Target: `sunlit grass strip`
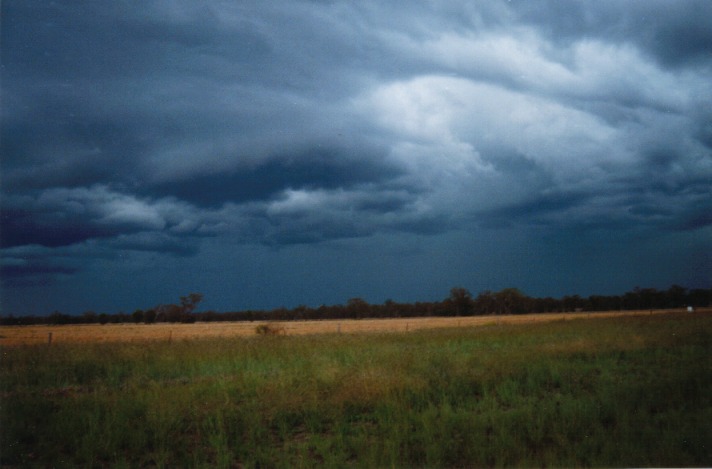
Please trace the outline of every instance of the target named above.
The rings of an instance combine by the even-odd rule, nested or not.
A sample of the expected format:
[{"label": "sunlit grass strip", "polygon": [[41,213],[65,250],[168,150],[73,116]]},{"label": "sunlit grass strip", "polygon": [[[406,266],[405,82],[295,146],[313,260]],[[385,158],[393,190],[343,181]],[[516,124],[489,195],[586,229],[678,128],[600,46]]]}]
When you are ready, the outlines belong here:
[{"label": "sunlit grass strip", "polygon": [[3,348],[0,379],[2,390],[2,466],[54,465],[59,466],[255,466],[312,467],[316,465],[376,467],[391,466],[684,466],[712,464],[712,365],[711,314],[681,314],[419,331],[406,334],[275,336],[165,343],[68,345]]},{"label": "sunlit grass strip", "polygon": [[[174,323],[140,324],[103,324],[10,326],[0,326],[0,346],[53,344],[133,342],[138,343],[150,341],[166,342],[212,338],[247,337],[256,335],[262,327],[274,327],[283,335],[302,335],[340,333],[409,332],[418,330],[448,327],[465,327],[498,324],[517,324],[590,318],[596,318],[660,314],[668,314],[671,310],[641,311],[617,311],[586,313],[549,313],[518,315],[498,315],[455,317],[427,317],[372,319],[360,319],[254,322],[214,322],[186,324]],[[701,311],[712,312],[709,308]]]}]

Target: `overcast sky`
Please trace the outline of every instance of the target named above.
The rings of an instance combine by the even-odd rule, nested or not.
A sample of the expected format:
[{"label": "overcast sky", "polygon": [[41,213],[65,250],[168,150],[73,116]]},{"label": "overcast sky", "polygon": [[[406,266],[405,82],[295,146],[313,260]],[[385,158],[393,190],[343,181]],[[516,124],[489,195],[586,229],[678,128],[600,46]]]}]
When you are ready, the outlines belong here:
[{"label": "overcast sky", "polygon": [[533,296],[622,293],[636,286],[666,288],[673,285],[712,287],[712,2],[707,0],[585,1],[536,0],[484,1],[196,1],[191,0],[117,1],[4,0],[1,7],[2,314],[32,314],[131,311],[173,301],[192,291],[206,294],[201,309],[232,310],[344,303],[354,296],[373,302],[443,300],[453,285],[479,291],[516,287]]}]

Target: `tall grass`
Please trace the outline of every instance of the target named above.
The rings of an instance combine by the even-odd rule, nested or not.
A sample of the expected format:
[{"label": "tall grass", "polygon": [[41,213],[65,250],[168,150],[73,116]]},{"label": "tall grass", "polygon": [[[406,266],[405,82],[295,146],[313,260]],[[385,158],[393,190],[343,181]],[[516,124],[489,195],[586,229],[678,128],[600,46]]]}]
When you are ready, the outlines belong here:
[{"label": "tall grass", "polygon": [[687,466],[712,465],[712,315],[669,314],[661,316],[565,321],[532,325],[433,330],[399,334],[278,336],[165,343],[28,346],[3,349],[0,367],[1,405],[0,466],[226,467],[326,467],[581,466]]}]

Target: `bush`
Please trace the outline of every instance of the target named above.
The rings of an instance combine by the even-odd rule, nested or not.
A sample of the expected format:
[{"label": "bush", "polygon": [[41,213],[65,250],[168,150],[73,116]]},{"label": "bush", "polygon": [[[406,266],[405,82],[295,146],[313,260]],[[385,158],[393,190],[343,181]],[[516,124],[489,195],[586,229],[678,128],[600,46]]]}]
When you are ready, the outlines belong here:
[{"label": "bush", "polygon": [[261,324],[256,326],[255,330],[256,334],[261,335],[281,335],[285,333],[285,331],[283,327],[276,326],[271,324]]}]

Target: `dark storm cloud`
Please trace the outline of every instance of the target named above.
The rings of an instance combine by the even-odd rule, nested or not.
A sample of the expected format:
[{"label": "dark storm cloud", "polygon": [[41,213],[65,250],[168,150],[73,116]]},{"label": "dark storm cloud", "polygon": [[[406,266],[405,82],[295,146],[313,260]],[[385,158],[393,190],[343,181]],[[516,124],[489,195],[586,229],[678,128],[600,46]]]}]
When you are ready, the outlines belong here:
[{"label": "dark storm cloud", "polygon": [[44,263],[38,263],[34,264],[33,263],[18,265],[0,265],[0,275],[7,286],[41,286],[50,284],[59,275],[70,275],[76,273],[80,269],[59,265],[55,265]]},{"label": "dark storm cloud", "polygon": [[35,195],[25,195],[6,198],[3,205],[3,228],[1,233],[3,246],[10,247],[35,244],[50,247],[67,246],[98,238],[110,238],[123,234],[147,232],[163,232],[179,234],[196,233],[206,227],[190,205],[170,199],[153,200],[143,199],[113,191],[105,186],[96,185],[89,188],[78,188],[74,189],[56,188],[41,191]]},{"label": "dark storm cloud", "polygon": [[[544,223],[547,215],[560,213],[568,209],[579,207],[586,202],[590,196],[578,193],[560,193],[558,194],[544,194],[538,197],[533,197],[529,200],[519,203],[510,205],[480,214],[481,216],[480,221],[486,226],[491,226],[500,227],[509,226],[513,223]],[[561,226],[561,219],[555,226]]]},{"label": "dark storm cloud", "polygon": [[590,228],[626,243],[684,232],[701,240],[712,227],[712,143],[711,85],[712,57],[712,3],[702,0],[632,2],[572,0],[412,2],[406,5],[386,2],[228,2],[148,1],[139,8],[128,2],[12,1],[2,2],[2,128],[2,231],[3,255],[11,260],[3,275],[44,283],[54,276],[68,278],[88,267],[132,257],[138,265],[152,254],[178,259],[199,255],[208,238],[217,245],[317,246],[339,240],[424,235],[439,247],[450,233],[486,230],[562,236],[561,244],[574,251],[578,234]]},{"label": "dark storm cloud", "polygon": [[218,207],[226,202],[238,203],[253,200],[265,200],[271,198],[288,189],[333,189],[341,187],[348,188],[367,183],[384,182],[397,176],[400,170],[394,166],[383,163],[378,163],[375,157],[367,155],[365,149],[353,149],[350,153],[345,149],[335,149],[316,147],[300,153],[293,153],[285,158],[276,158],[250,168],[242,168],[218,174],[208,174],[191,177],[176,181],[160,182],[145,189],[154,194],[168,195],[189,201],[199,206]]},{"label": "dark storm cloud", "polygon": [[708,19],[712,14],[712,4],[705,0],[682,0],[678,1],[654,0],[643,2],[623,2],[612,0],[593,2],[578,0],[563,2],[552,0],[535,1],[529,2],[515,2],[514,7],[524,21],[532,23],[555,41],[575,42],[582,37],[595,37],[604,41],[633,43],[654,57],[665,66],[673,67],[695,65],[709,65],[712,34]]},{"label": "dark storm cloud", "polygon": [[81,262],[74,256],[72,251],[62,248],[54,249],[36,245],[26,245],[17,247],[4,248],[2,257],[0,261],[0,278],[3,286],[44,286],[52,284],[59,277],[69,276],[81,271]]},{"label": "dark storm cloud", "polygon": [[144,251],[164,253],[180,256],[192,256],[198,253],[199,238],[195,237],[178,236],[160,232],[142,232],[133,234],[121,234],[107,243],[107,247],[118,250]]},{"label": "dark storm cloud", "polygon": [[209,220],[216,220],[214,231],[221,233],[229,233],[247,243],[255,241],[272,246],[292,244],[315,243],[335,239],[364,237],[383,231],[437,232],[447,229],[442,216],[431,213],[424,213],[419,206],[418,195],[402,189],[387,190],[372,184],[365,184],[350,189],[340,188],[329,189],[317,188],[288,189],[273,198],[242,204],[227,204],[209,215]]}]

